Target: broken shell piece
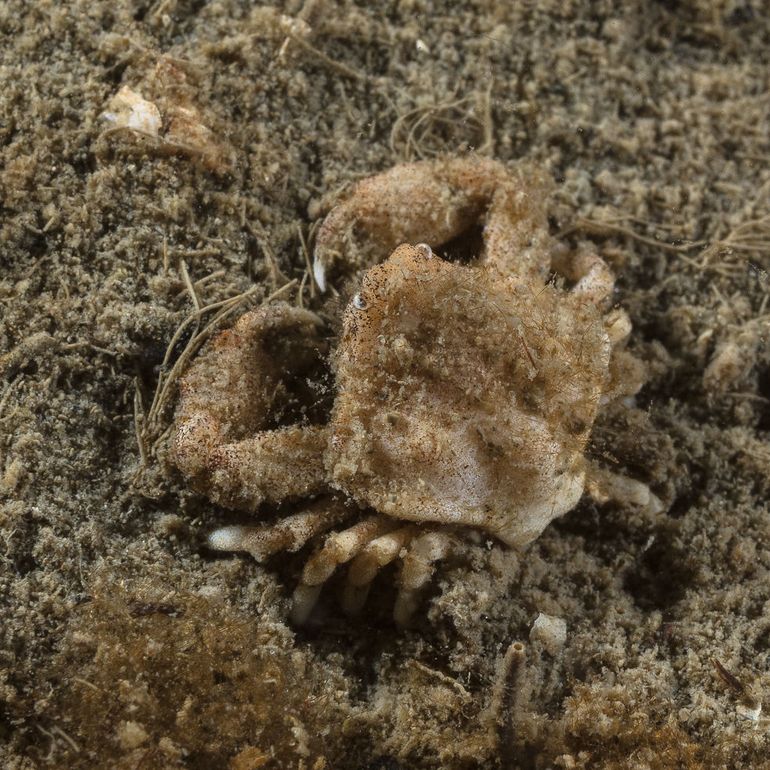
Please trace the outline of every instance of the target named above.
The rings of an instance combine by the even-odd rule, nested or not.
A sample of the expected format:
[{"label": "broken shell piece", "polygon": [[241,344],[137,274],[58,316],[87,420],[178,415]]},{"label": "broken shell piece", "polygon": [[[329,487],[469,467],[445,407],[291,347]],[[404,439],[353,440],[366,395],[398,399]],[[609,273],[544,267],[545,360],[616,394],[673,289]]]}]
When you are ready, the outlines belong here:
[{"label": "broken shell piece", "polygon": [[180,152],[198,160],[201,165],[213,171],[226,171],[232,168],[235,161],[232,148],[216,136],[214,132],[203,123],[203,118],[197,107],[172,105],[167,110],[168,128],[164,137],[165,145],[171,150]]},{"label": "broken shell piece", "polygon": [[127,86],[123,86],[111,100],[106,111],[99,116],[110,123],[116,128],[126,128],[152,136],[157,136],[162,124],[162,120],[159,109],[154,103],[144,99],[140,94],[134,91]]},{"label": "broken shell piece", "polygon": [[554,656],[558,654],[563,648],[566,642],[566,635],[567,629],[566,622],[561,618],[555,617],[540,613],[535,620],[529,634],[530,641],[535,642],[540,642],[548,653]]},{"label": "broken shell piece", "polygon": [[112,125],[105,136],[122,129],[156,140],[149,148],[142,144],[142,151],[149,151],[157,155],[186,157],[207,170],[219,173],[228,173],[235,167],[236,157],[232,146],[217,132],[211,128],[213,117],[205,114],[194,102],[194,94],[186,82],[187,77],[184,71],[172,61],[164,57],[158,63],[153,74],[146,81],[146,86],[154,97],[154,101],[145,100],[140,93],[124,85],[111,99],[101,117]]}]

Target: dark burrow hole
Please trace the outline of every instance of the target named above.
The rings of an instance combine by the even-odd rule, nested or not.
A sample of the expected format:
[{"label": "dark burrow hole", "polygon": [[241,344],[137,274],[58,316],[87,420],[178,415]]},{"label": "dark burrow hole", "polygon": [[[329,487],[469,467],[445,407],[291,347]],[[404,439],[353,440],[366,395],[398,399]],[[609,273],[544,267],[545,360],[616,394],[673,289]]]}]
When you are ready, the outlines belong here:
[{"label": "dark burrow hole", "polygon": [[153,3],[147,2],[142,2],[137,5],[134,11],[133,16],[134,21],[140,22],[143,21],[152,4]]},{"label": "dark burrow hole", "polygon": [[[393,608],[396,596],[395,583],[396,567],[389,565],[375,578],[365,605],[357,614],[347,615],[342,608],[341,599],[347,567],[343,566],[323,587],[317,603],[306,622],[301,625],[292,624],[298,644],[309,645],[319,657],[343,654],[346,674],[351,684],[349,695],[352,701],[366,701],[377,682],[379,662],[391,656],[404,632],[396,626],[393,617]],[[302,568],[310,553],[303,549],[298,558],[292,559],[292,565],[278,563],[280,559],[268,564],[268,568],[276,569],[287,593],[291,593],[300,580]],[[424,612],[428,602],[420,606],[418,612]]]},{"label": "dark burrow hole", "polygon": [[401,770],[405,767],[399,763],[395,758],[388,756],[380,756],[364,766],[363,770]]},{"label": "dark burrow hole", "polygon": [[685,516],[698,502],[698,497],[693,493],[688,493],[686,494],[681,494],[675,498],[667,512],[667,516],[673,519],[679,519]]},{"label": "dark burrow hole", "polygon": [[10,739],[13,729],[10,718],[3,705],[0,703],[0,742]]},{"label": "dark burrow hole", "polygon": [[667,610],[683,599],[695,576],[696,572],[683,548],[671,542],[671,533],[659,530],[650,546],[627,571],[624,581],[624,586],[640,609],[647,610]]},{"label": "dark burrow hole", "polygon": [[758,382],[757,395],[761,398],[762,410],[757,425],[757,429],[761,431],[770,431],[770,367],[761,369],[758,378]]},{"label": "dark burrow hole", "polygon": [[770,627],[766,627],[757,637],[754,644],[754,650],[758,653],[766,651],[770,649]]}]

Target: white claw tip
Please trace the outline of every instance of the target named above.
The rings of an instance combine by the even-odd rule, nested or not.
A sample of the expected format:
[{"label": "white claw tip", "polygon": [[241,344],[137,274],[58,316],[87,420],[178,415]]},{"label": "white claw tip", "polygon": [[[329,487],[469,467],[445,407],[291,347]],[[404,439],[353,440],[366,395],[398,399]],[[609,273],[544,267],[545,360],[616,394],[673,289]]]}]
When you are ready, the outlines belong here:
[{"label": "white claw tip", "polygon": [[316,283],[320,291],[323,292],[326,290],[326,286],[325,267],[317,254],[314,256],[313,267],[313,275]]},{"label": "white claw tip", "polygon": [[217,529],[210,533],[207,540],[208,547],[214,550],[223,551],[236,551],[243,550],[243,528],[239,526],[230,526]]}]

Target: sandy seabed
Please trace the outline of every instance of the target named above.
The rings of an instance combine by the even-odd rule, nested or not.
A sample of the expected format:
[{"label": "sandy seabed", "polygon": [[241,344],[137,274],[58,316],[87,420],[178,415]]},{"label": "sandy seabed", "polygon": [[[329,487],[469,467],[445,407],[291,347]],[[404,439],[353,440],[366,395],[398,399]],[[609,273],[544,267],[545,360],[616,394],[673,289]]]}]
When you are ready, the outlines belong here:
[{"label": "sandy seabed", "polygon": [[[759,710],[770,686],[770,346],[770,67],[770,13],[762,0],[472,2],[311,0],[263,6],[232,0],[3,1],[0,10],[0,759],[4,768],[289,768],[359,770],[426,768],[769,768],[770,727]],[[588,239],[618,274],[617,298],[635,324],[630,347],[647,364],[649,380],[632,409],[606,411],[594,432],[591,454],[651,486],[666,506],[658,516],[585,501],[521,553],[481,542],[466,558],[444,563],[412,629],[400,630],[391,623],[392,575],[382,575],[364,618],[346,619],[329,594],[311,623],[298,630],[287,622],[290,594],[306,553],[260,566],[247,557],[216,558],[200,546],[203,534],[234,517],[191,492],[168,465],[165,448],[174,400],[174,366],[211,315],[195,309],[240,296],[231,318],[288,281],[310,303],[304,246],[326,201],[353,181],[406,160],[468,153],[538,163],[554,177],[551,228],[572,245]],[[123,85],[156,104],[166,120],[158,136],[123,130],[101,117]],[[566,621],[566,644],[556,650],[529,636],[540,612]],[[503,654],[517,640],[525,645],[525,662],[505,681]]]}]

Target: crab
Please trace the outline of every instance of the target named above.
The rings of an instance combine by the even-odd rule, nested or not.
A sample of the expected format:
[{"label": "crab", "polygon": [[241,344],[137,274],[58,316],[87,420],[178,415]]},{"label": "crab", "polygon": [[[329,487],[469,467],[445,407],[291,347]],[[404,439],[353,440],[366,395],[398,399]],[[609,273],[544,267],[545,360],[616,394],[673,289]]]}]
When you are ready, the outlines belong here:
[{"label": "crab", "polygon": [[[213,550],[248,552],[260,562],[282,551],[296,551],[325,534],[323,541],[307,560],[293,598],[293,619],[306,621],[322,588],[339,566],[348,565],[341,603],[349,613],[360,609],[379,570],[400,559],[394,615],[399,625],[408,623],[438,562],[484,534],[514,549],[528,545],[552,520],[575,508],[585,491],[597,500],[658,509],[661,504],[646,484],[593,465],[585,453],[597,412],[610,401],[632,398],[644,382],[644,366],[624,348],[632,327],[625,311],[611,307],[615,276],[605,262],[585,245],[572,252],[549,236],[545,204],[550,187],[543,172],[478,157],[407,163],[359,182],[330,212],[318,231],[313,270],[318,287],[328,292],[331,275],[338,277],[345,306],[339,339],[329,341],[328,327],[316,312],[279,302],[246,312],[232,328],[219,334],[193,363],[181,382],[173,451],[174,462],[194,488],[219,505],[258,514],[278,505],[279,520],[254,526],[227,526],[211,532],[207,542]],[[334,378],[333,403],[324,411],[318,371],[327,360]],[[440,257],[441,249],[456,250],[464,238],[466,258],[453,261]],[[473,228],[482,230],[474,245]]]}]

